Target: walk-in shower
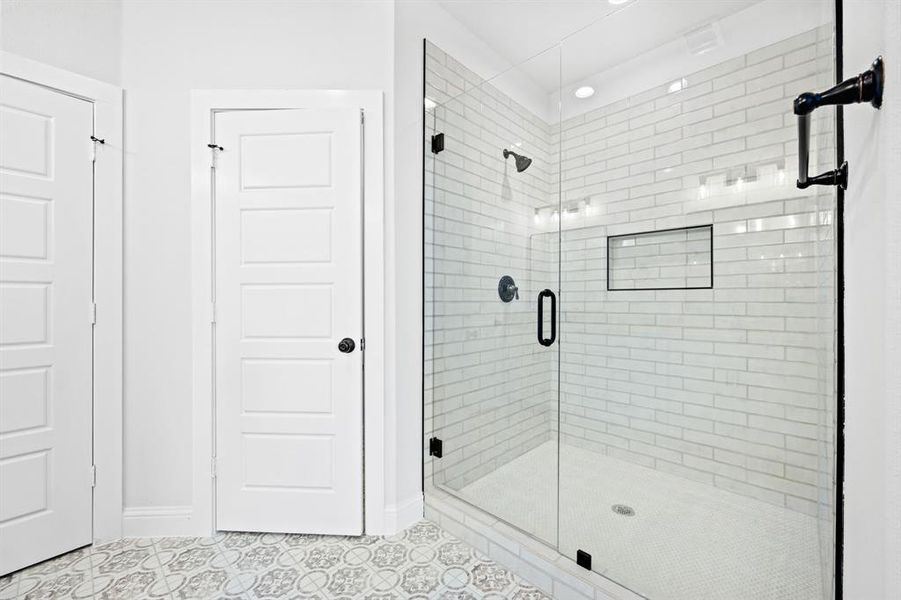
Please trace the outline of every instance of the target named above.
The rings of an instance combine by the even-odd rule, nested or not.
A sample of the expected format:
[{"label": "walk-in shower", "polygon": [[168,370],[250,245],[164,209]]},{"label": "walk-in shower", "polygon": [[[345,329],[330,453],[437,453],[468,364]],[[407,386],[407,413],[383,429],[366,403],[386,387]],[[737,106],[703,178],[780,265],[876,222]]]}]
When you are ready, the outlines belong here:
[{"label": "walk-in shower", "polygon": [[[834,462],[836,356],[835,189],[797,189],[798,138],[792,102],[801,92],[827,88],[835,81],[833,3],[774,1],[657,3],[637,1],[563,39],[560,43],[503,72],[478,74],[432,42],[425,45],[424,235],[424,374],[426,503],[432,489],[461,498],[486,524],[497,518],[566,558],[650,599],[830,599],[834,545]],[[810,171],[821,172],[835,167],[835,112],[825,108],[810,115]],[[515,157],[518,174],[507,177],[507,151]],[[574,93],[590,85],[595,94]]]}]

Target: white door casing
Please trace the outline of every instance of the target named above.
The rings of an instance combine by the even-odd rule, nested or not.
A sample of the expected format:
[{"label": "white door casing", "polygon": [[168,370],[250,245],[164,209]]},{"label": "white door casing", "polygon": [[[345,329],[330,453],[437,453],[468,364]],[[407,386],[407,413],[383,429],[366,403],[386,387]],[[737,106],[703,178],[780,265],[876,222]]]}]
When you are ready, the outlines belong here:
[{"label": "white door casing", "polygon": [[[216,161],[215,174],[215,321],[216,483],[217,529],[227,530],[359,534],[363,531],[362,365],[362,280],[361,111],[347,108],[218,112],[215,118]],[[345,337],[353,339],[357,349],[347,354],[338,351],[338,342]]]},{"label": "white door casing", "polygon": [[93,199],[90,137],[93,132],[93,104],[23,81],[3,77],[0,104],[0,366],[0,575],[92,542],[92,320]]}]

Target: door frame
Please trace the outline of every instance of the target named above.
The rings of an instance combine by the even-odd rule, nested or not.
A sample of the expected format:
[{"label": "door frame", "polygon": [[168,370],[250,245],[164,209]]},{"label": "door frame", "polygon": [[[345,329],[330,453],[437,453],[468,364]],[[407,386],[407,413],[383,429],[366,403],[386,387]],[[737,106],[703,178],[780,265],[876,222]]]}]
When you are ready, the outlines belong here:
[{"label": "door frame", "polygon": [[364,412],[363,445],[364,532],[369,535],[386,533],[385,480],[385,431],[384,372],[385,365],[384,258],[384,137],[383,92],[376,90],[213,90],[191,90],[191,157],[193,405],[193,492],[192,523],[186,527],[185,534],[209,535],[215,531],[215,501],[212,462],[214,445],[215,413],[212,319],[213,225],[211,172],[212,150],[206,146],[212,142],[213,122],[216,112],[233,110],[354,108],[362,110],[365,118],[363,148],[363,272],[365,363],[363,392]]},{"label": "door frame", "polygon": [[[93,332],[93,460],[96,476],[92,502],[93,540],[108,540],[122,537],[123,493],[123,159],[123,92],[122,88],[0,50],[0,74],[44,87],[56,92],[90,102],[93,107],[93,134],[106,143],[94,144],[96,155],[93,170],[93,288],[96,316]],[[85,153],[91,150],[91,140],[85,140]]]}]

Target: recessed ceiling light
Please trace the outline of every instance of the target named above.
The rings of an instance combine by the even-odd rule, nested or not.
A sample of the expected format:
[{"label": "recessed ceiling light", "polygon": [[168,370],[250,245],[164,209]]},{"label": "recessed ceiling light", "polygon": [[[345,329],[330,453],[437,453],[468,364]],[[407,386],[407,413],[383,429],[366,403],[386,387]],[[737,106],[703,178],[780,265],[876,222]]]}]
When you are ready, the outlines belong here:
[{"label": "recessed ceiling light", "polygon": [[581,99],[585,99],[590,97],[595,94],[595,89],[590,86],[581,86],[573,92],[575,97]]}]

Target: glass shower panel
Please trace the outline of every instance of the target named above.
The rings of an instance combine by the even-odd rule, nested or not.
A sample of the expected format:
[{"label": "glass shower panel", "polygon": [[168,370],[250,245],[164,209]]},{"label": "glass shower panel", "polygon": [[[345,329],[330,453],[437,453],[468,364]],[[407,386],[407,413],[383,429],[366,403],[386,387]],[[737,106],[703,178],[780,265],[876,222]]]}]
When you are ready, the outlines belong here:
[{"label": "glass shower panel", "polygon": [[[797,190],[797,132],[791,101],[801,92],[826,88],[833,82],[833,24],[829,2],[706,3],[686,1],[677,10],[718,10],[704,26],[655,47],[642,46],[642,36],[618,37],[629,11],[647,11],[647,19],[661,21],[673,5],[639,2],[565,39],[562,45],[561,134],[560,323],[559,552],[648,598],[819,599],[831,597],[833,538],[833,468],[835,337],[834,189]],[[833,112],[816,115],[813,163],[822,171],[834,168]],[[579,100],[573,91],[589,84],[595,95]],[[626,39],[619,47],[609,47],[611,39]]]},{"label": "glass shower panel", "polygon": [[[559,227],[558,164],[554,148],[560,116],[547,101],[559,81],[559,50],[555,48],[487,81],[432,44],[426,42],[425,213],[425,385],[429,458],[425,463],[434,484],[551,545],[556,545],[557,504],[557,344],[541,345],[538,336],[551,340],[558,290],[558,249],[545,233]],[[538,324],[539,303],[544,320]]]}]

